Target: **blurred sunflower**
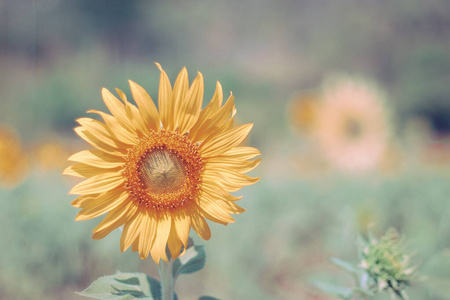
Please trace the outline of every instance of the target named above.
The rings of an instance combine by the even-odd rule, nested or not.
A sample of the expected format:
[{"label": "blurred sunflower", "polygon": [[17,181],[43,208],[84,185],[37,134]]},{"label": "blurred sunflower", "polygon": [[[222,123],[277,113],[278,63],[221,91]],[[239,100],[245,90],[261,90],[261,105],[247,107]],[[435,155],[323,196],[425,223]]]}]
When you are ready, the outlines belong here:
[{"label": "blurred sunflower", "polygon": [[292,98],[288,106],[288,114],[292,130],[305,134],[308,134],[312,132],[316,124],[317,112],[320,103],[319,98],[315,93],[311,92],[307,92],[298,95]]},{"label": "blurred sunflower", "polygon": [[380,92],[373,86],[363,81],[342,77],[328,83],[324,88],[322,105],[317,114],[317,122],[314,134],[329,163],[340,170],[352,172],[363,172],[375,169],[379,166],[388,145],[388,138],[390,134],[387,113],[383,104],[383,98]]},{"label": "blurred sunflower", "polygon": [[52,138],[46,142],[37,144],[33,147],[32,154],[32,161],[35,162],[38,168],[43,171],[61,170],[67,165],[67,161],[68,151],[66,147],[59,142],[56,138]]},{"label": "blurred sunflower", "polygon": [[189,87],[187,69],[183,68],[176,79],[173,89],[166,73],[157,65],[161,72],[158,102],[159,111],[146,91],[136,83],[129,81],[131,92],[137,107],[130,103],[123,92],[116,89],[123,103],[106,89],[102,88],[102,97],[112,115],[97,111],[89,111],[100,115],[105,123],[89,118],[81,118],[76,121],[81,125],[74,130],[82,138],[97,149],[78,152],[68,159],[77,163],[66,169],[63,173],[88,179],[74,186],[69,193],[82,195],[72,202],[73,206],[82,208],[75,220],[86,220],[108,213],[93,231],[93,239],[101,239],[118,227],[124,225],[120,243],[121,252],[130,247],[144,259],[150,254],[157,264],[162,259],[167,262],[166,246],[173,258],[179,257],[182,247],[186,248],[191,226],[202,239],[208,240],[212,234],[205,219],[225,225],[235,221],[229,214],[238,214],[245,211],[233,202],[242,198],[229,195],[244,186],[253,184],[259,180],[243,174],[253,169],[260,163],[260,159],[248,161],[261,153],[254,147],[236,147],[246,138],[252,127],[252,123],[234,127],[233,120],[236,111],[232,94],[222,107],[223,94],[221,86],[218,82],[211,102],[202,110],[204,87],[202,73],[198,75]]},{"label": "blurred sunflower", "polygon": [[17,134],[11,129],[3,126],[0,130],[0,183],[3,187],[12,188],[20,184],[27,174],[29,169],[27,156],[22,147],[21,142]]}]

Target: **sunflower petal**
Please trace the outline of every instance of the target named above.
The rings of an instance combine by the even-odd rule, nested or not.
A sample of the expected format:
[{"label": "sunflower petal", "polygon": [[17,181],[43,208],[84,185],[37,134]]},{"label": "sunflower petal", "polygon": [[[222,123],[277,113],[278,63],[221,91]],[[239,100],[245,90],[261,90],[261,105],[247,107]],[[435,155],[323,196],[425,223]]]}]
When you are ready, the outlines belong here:
[{"label": "sunflower petal", "polygon": [[235,147],[223,153],[223,156],[229,159],[249,160],[261,154],[259,150],[253,147],[242,146],[240,147]]},{"label": "sunflower petal", "polygon": [[218,81],[216,84],[216,89],[214,94],[211,100],[207,106],[202,110],[201,111],[198,120],[190,131],[190,135],[193,136],[193,135],[198,129],[203,127],[203,124],[207,121],[212,118],[212,117],[220,108],[222,104],[223,98],[223,93],[221,84]]},{"label": "sunflower petal", "polygon": [[132,201],[125,201],[115,209],[109,212],[103,220],[93,229],[92,234],[93,234],[92,239],[99,239],[103,238],[111,232],[124,224],[136,213],[137,207]]},{"label": "sunflower petal", "polygon": [[216,135],[211,135],[203,141],[199,148],[202,156],[207,158],[223,154],[223,153],[236,146],[243,141],[250,131],[253,125],[254,124],[245,124],[223,133]]},{"label": "sunflower petal", "polygon": [[107,170],[103,169],[93,166],[82,163],[78,163],[68,167],[64,170],[62,174],[67,175],[73,176],[77,177],[88,178],[106,173],[113,172],[117,172],[121,169],[120,167],[112,168]]},{"label": "sunflower petal", "polygon": [[94,110],[89,110],[88,113],[96,113],[102,117],[106,124],[106,128],[110,136],[114,137],[123,143],[130,145],[135,145],[137,142],[137,132],[134,130],[131,132],[121,125],[114,116],[108,114],[100,111]]},{"label": "sunflower petal", "polygon": [[127,116],[124,104],[119,101],[110,91],[103,87],[102,92],[102,97],[106,105],[112,114],[122,126],[126,129],[131,132],[133,132],[134,128]]},{"label": "sunflower petal", "polygon": [[190,219],[188,213],[182,210],[175,213],[174,213],[173,217],[174,225],[171,225],[175,228],[179,238],[184,246],[186,247],[188,242],[189,235],[190,229]]},{"label": "sunflower petal", "polygon": [[139,85],[133,81],[129,80],[130,87],[133,97],[139,108],[139,110],[147,128],[156,131],[160,131],[160,118],[158,112],[154,103],[152,99],[148,93]]},{"label": "sunflower petal", "polygon": [[175,259],[179,256],[181,251],[182,243],[178,235],[177,234],[174,224],[175,223],[172,223],[171,230],[168,239],[167,245],[171,254],[171,258],[174,260]]},{"label": "sunflower petal", "polygon": [[223,107],[219,110],[210,118],[203,123],[201,127],[193,128],[191,138],[195,142],[203,141],[208,135],[215,134],[219,132],[223,132],[227,126],[230,117],[232,117],[233,112],[235,109],[234,102],[234,98],[232,94]]},{"label": "sunflower petal", "polygon": [[124,148],[125,144],[122,143],[117,139],[111,133],[108,129],[107,125],[99,121],[89,118],[80,118],[75,120],[94,136],[101,141],[111,147],[120,148]]},{"label": "sunflower petal", "polygon": [[232,170],[239,173],[246,173],[252,170],[258,166],[261,162],[261,158],[251,161],[246,161],[226,159],[222,157],[215,157],[208,160],[207,164],[205,165],[205,169],[216,170],[218,171],[223,170]]},{"label": "sunflower petal", "polygon": [[170,213],[160,213],[158,218],[157,231],[153,245],[151,249],[151,255],[154,261],[159,264],[160,258],[167,262],[168,261],[166,253],[166,247],[169,235],[171,229],[172,219]]},{"label": "sunflower petal", "polygon": [[206,191],[215,198],[224,201],[237,201],[243,198],[241,197],[243,196],[237,197],[236,197],[232,195],[225,191],[223,187],[216,181],[216,176],[211,176],[209,179],[205,174],[204,177],[204,181],[202,184],[202,189]]},{"label": "sunflower petal", "polygon": [[172,118],[173,122],[171,130],[177,129],[179,124],[180,116],[183,112],[179,110],[185,98],[187,92],[189,88],[188,74],[186,68],[187,67],[183,67],[178,76],[175,82],[173,89],[171,100],[172,105],[174,110]]},{"label": "sunflower petal", "polygon": [[102,151],[96,150],[83,150],[72,155],[67,159],[70,161],[77,162],[85,164],[99,168],[110,169],[120,167],[124,165],[125,161],[123,157],[117,156],[108,155]]},{"label": "sunflower petal", "polygon": [[101,195],[95,199],[87,203],[84,207],[78,214],[75,220],[78,221],[90,219],[101,215],[112,210],[124,202],[129,197],[127,192],[122,192],[121,194],[121,189],[116,189],[105,193]]},{"label": "sunflower petal", "polygon": [[139,254],[142,259],[146,259],[147,258],[153,244],[156,233],[158,221],[155,216],[151,215],[147,212],[144,212],[142,222],[140,228],[140,235],[138,248]]},{"label": "sunflower petal", "polygon": [[136,240],[139,235],[140,231],[140,226],[143,218],[143,214],[139,212],[137,212],[134,217],[131,218],[131,221],[127,222],[124,226],[120,241],[120,246],[121,252],[123,252],[127,250]]},{"label": "sunflower petal", "polygon": [[205,191],[200,198],[198,202],[199,203],[199,207],[202,211],[206,212],[210,215],[226,223],[232,223],[236,221],[229,215],[230,213],[217,204],[218,201],[216,200],[210,195]]},{"label": "sunflower petal", "polygon": [[173,103],[171,100],[172,88],[168,77],[161,67],[157,62],[156,64],[159,69],[161,73],[160,78],[158,101],[159,112],[162,124],[165,129],[170,130],[174,129],[172,124],[173,112]]},{"label": "sunflower petal", "polygon": [[191,217],[191,223],[193,228],[198,235],[205,240],[209,240],[211,236],[211,232],[209,227],[206,221],[203,216],[197,214],[193,214]]},{"label": "sunflower petal", "polygon": [[126,153],[125,149],[121,149],[116,146],[111,146],[107,144],[100,139],[96,137],[87,130],[85,129],[81,126],[74,128],[74,131],[84,140],[91,145],[99,150],[100,150],[109,154],[117,156],[120,156]]},{"label": "sunflower petal", "polygon": [[132,104],[128,101],[126,96],[124,92],[119,89],[116,88],[116,90],[122,100],[125,104],[126,113],[128,118],[135,127],[137,131],[137,135],[140,136],[148,132],[148,130],[145,125],[145,123],[137,107]]},{"label": "sunflower petal", "polygon": [[96,196],[88,195],[84,195],[78,197],[71,202],[71,205],[75,207],[80,208],[84,207],[85,205],[91,201],[96,199]]},{"label": "sunflower petal", "polygon": [[186,99],[181,103],[180,112],[184,112],[179,114],[179,128],[178,133],[183,134],[190,130],[197,120],[200,113],[203,99],[204,87],[203,75],[199,72],[197,77],[193,82],[186,96]]},{"label": "sunflower petal", "polygon": [[86,194],[96,194],[111,190],[111,189],[115,188],[120,185],[124,182],[124,178],[120,173],[115,172],[111,173],[106,173],[99,175],[94,176],[75,185],[69,192],[69,194],[77,194],[81,195]]}]

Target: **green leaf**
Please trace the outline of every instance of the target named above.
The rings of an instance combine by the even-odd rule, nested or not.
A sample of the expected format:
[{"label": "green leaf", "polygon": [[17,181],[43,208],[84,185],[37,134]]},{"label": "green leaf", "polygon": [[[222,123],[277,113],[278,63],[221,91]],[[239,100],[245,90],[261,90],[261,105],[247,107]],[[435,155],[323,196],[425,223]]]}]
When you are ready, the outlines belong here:
[{"label": "green leaf", "polygon": [[161,290],[160,283],[156,280],[145,274],[141,273],[121,273],[119,272],[114,275],[104,276],[99,278],[95,281],[86,289],[78,294],[82,296],[99,299],[109,299],[122,300],[135,299],[158,300],[161,298]]},{"label": "green leaf", "polygon": [[355,266],[350,263],[347,262],[339,259],[337,258],[330,258],[329,260],[336,265],[342,269],[350,273],[355,274],[359,274],[360,272],[360,270]]},{"label": "green leaf", "polygon": [[219,299],[214,297],[208,296],[202,296],[197,300],[219,300]]},{"label": "green leaf", "polygon": [[185,254],[179,257],[174,261],[173,268],[173,276],[175,279],[181,274],[188,274],[196,272],[200,270],[204,267],[205,263],[206,255],[204,248],[204,246],[194,246],[186,250]]},{"label": "green leaf", "polygon": [[327,293],[338,297],[342,299],[348,300],[351,299],[352,295],[352,290],[354,289],[349,288],[345,288],[326,283],[321,282],[317,281],[314,281],[313,284],[320,289]]}]

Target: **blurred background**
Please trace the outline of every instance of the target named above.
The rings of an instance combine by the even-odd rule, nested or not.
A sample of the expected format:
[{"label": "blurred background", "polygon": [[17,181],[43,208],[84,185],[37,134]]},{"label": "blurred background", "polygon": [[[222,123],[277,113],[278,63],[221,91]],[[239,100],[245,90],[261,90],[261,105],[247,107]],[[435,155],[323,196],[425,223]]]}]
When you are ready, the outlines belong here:
[{"label": "blurred background", "polygon": [[371,230],[377,237],[393,225],[406,238],[420,272],[427,279],[407,289],[411,299],[450,299],[450,3],[446,0],[361,1],[357,0],[222,1],[44,0],[1,0],[0,5],[0,248],[0,299],[83,299],[73,292],[83,290],[98,277],[117,272],[145,272],[158,276],[153,262],[140,260],[136,252],[119,253],[120,232],[114,232],[104,239],[94,242],[89,234],[100,219],[74,223],[77,210],[69,204],[75,198],[67,193],[76,180],[60,175],[70,154],[89,147],[74,135],[75,118],[85,116],[88,109],[107,110],[99,95],[102,87],[123,89],[130,97],[127,79],[140,83],[156,100],[160,74],[153,62],[159,62],[173,81],[181,68],[187,66],[191,81],[198,70],[205,78],[205,104],[212,97],[216,80],[221,82],[226,97],[234,92],[238,123],[255,123],[247,144],[261,149],[263,162],[251,175],[263,177],[260,182],[239,192],[244,197],[240,204],[248,211],[236,217],[237,222],[226,227],[211,223],[213,235],[210,241],[195,240],[206,247],[207,265],[201,272],[178,279],[176,289],[181,299],[196,299],[203,294],[225,299],[333,299],[310,284],[316,278],[351,287],[353,280],[328,261],[331,256],[357,263],[356,237]]}]

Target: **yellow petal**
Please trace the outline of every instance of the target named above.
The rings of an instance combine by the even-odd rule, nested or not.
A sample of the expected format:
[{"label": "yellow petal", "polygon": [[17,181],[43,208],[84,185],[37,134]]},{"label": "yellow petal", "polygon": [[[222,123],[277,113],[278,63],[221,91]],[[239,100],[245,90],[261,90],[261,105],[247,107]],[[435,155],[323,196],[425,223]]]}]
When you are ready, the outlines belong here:
[{"label": "yellow petal", "polygon": [[236,146],[243,141],[250,131],[253,125],[254,124],[244,124],[226,132],[218,135],[211,135],[203,141],[199,148],[202,156],[206,158],[215,156],[220,155],[232,148]]},{"label": "yellow petal", "polygon": [[101,141],[111,147],[116,148],[120,148],[127,147],[122,143],[112,135],[107,126],[103,123],[99,121],[89,118],[80,118],[75,120],[94,136]]},{"label": "yellow petal", "polygon": [[171,230],[169,235],[167,244],[170,252],[171,254],[172,259],[176,259],[179,255],[181,251],[182,243],[177,233],[173,223],[172,222]]},{"label": "yellow petal", "polygon": [[197,77],[193,82],[186,96],[186,99],[180,103],[179,128],[178,133],[183,134],[190,130],[197,120],[200,113],[203,99],[204,87],[203,75],[199,72]]},{"label": "yellow petal", "polygon": [[91,201],[96,199],[97,198],[96,196],[88,195],[84,195],[78,197],[71,202],[71,205],[75,207],[80,208],[84,207],[85,205]]},{"label": "yellow petal", "polygon": [[225,191],[223,187],[216,181],[217,177],[213,175],[205,175],[202,179],[202,185],[201,189],[206,191],[215,198],[219,200],[226,201],[237,201],[243,198],[241,197],[243,196],[237,197],[232,195]]},{"label": "yellow petal", "polygon": [[173,214],[174,228],[175,228],[179,238],[184,246],[186,247],[188,242],[189,235],[190,229],[190,221],[189,212],[188,212],[181,210]]},{"label": "yellow petal", "polygon": [[164,128],[169,130],[173,130],[172,120],[174,112],[173,111],[173,104],[171,100],[172,88],[168,77],[161,67],[157,62],[156,64],[159,69],[161,73],[160,78],[158,101],[159,112],[162,124]]},{"label": "yellow petal", "polygon": [[121,194],[121,189],[116,189],[111,191],[110,191],[101,195],[97,198],[89,202],[85,206],[78,214],[75,220],[78,221],[85,220],[97,217],[103,214],[112,210],[124,202],[129,197],[127,192],[122,192]]},{"label": "yellow petal", "polygon": [[157,231],[153,245],[151,251],[151,255],[154,261],[159,265],[160,258],[167,262],[168,260],[166,254],[166,247],[168,239],[169,234],[171,229],[171,224],[172,222],[170,214],[166,213],[160,213],[158,218]]},{"label": "yellow petal", "polygon": [[125,104],[125,108],[127,117],[134,126],[136,128],[138,136],[142,136],[144,133],[148,133],[148,129],[146,127],[145,123],[140,114],[139,110],[134,105],[129,102],[128,101],[126,96],[124,92],[119,89],[115,88],[120,97],[123,101]]},{"label": "yellow petal", "polygon": [[102,151],[96,150],[84,150],[74,154],[67,159],[70,161],[77,162],[93,166],[100,168],[108,169],[120,167],[124,165],[125,161],[123,157],[117,156],[108,155]]},{"label": "yellow petal", "polygon": [[210,215],[226,223],[232,223],[236,221],[230,216],[228,211],[223,210],[223,208],[217,204],[217,200],[213,200],[215,199],[205,191],[204,191],[198,201],[199,207],[202,211],[206,212]]},{"label": "yellow petal", "polygon": [[149,212],[145,212],[143,215],[142,220],[140,227],[140,233],[139,244],[138,248],[141,259],[145,259],[147,258],[153,244],[157,228],[157,220],[155,216],[149,214]]},{"label": "yellow petal", "polygon": [[139,212],[137,212],[134,217],[130,218],[132,219],[124,225],[123,231],[121,236],[120,245],[121,252],[125,251],[132,245],[139,235],[140,231],[141,221],[142,223],[143,214]]},{"label": "yellow petal", "polygon": [[130,80],[129,81],[130,87],[133,97],[139,108],[143,121],[145,122],[146,128],[156,131],[160,131],[160,118],[158,112],[154,103],[150,96],[141,86]]},{"label": "yellow petal", "polygon": [[258,166],[261,162],[261,158],[251,161],[247,161],[227,159],[222,156],[220,157],[215,157],[208,160],[205,166],[205,169],[216,170],[220,171],[224,169],[228,170],[232,170],[239,173],[246,173],[252,170]]},{"label": "yellow petal", "polygon": [[187,68],[183,67],[176,79],[173,90],[171,100],[172,105],[174,109],[172,120],[173,120],[172,128],[170,129],[175,130],[179,125],[180,115],[184,112],[180,111],[181,104],[185,99],[186,94],[189,88],[188,74],[186,69]]},{"label": "yellow petal", "polygon": [[231,159],[249,160],[259,155],[261,155],[260,151],[256,148],[252,147],[243,146],[241,147],[235,147],[225,152],[222,156]]},{"label": "yellow petal", "polygon": [[217,201],[217,204],[224,210],[230,212],[228,213],[236,214],[240,214],[246,211],[247,210],[243,208],[233,202],[225,201]]},{"label": "yellow petal", "polygon": [[216,178],[216,183],[217,183],[224,188],[225,191],[234,192],[240,189],[244,186],[252,185],[260,180],[259,176],[255,178],[243,174],[228,170],[223,169],[223,171],[211,171],[205,169],[203,176],[209,180],[212,178]]},{"label": "yellow petal", "polygon": [[209,119],[204,122],[201,127],[195,128],[192,131],[191,139],[192,139],[194,143],[202,141],[209,135],[215,135],[218,133],[223,132],[224,128],[225,127],[235,108],[234,103],[234,98],[232,94],[223,107],[218,111]]},{"label": "yellow petal", "polygon": [[205,240],[209,240],[211,236],[211,232],[209,227],[207,223],[203,217],[197,214],[193,214],[192,216],[191,214],[191,223],[193,228],[198,235]]},{"label": "yellow petal", "polygon": [[109,154],[117,156],[121,156],[125,154],[127,149],[123,148],[119,148],[110,146],[104,142],[100,139],[96,137],[87,130],[85,129],[81,126],[79,126],[74,129],[74,130],[81,138],[94,147],[100,150]]},{"label": "yellow petal", "polygon": [[117,166],[114,170],[113,168],[107,170],[103,169],[93,166],[81,163],[78,163],[73,165],[66,168],[63,172],[64,175],[68,175],[77,177],[88,178],[110,172],[118,172],[121,168]]},{"label": "yellow petal", "polygon": [[95,194],[100,193],[111,190],[120,185],[124,182],[123,176],[119,173],[114,172],[112,173],[106,173],[92,177],[79,183],[72,188],[69,192],[69,194],[80,194],[78,195],[87,194]]},{"label": "yellow petal", "polygon": [[212,118],[214,114],[216,114],[222,104],[223,97],[223,93],[221,84],[217,81],[215,92],[211,100],[207,106],[206,105],[205,109],[201,110],[199,117],[197,121],[190,131],[189,136],[194,137],[196,132],[201,128],[204,126],[205,122],[206,122]]},{"label": "yellow petal", "polygon": [[137,207],[132,201],[125,201],[115,209],[109,212],[103,220],[94,228],[92,232],[93,234],[92,239],[99,239],[103,238],[115,229],[123,225],[136,213]]},{"label": "yellow petal", "polygon": [[132,247],[132,251],[135,252],[139,250],[139,234],[138,236],[134,242],[133,241]]},{"label": "yellow petal", "polygon": [[138,140],[137,130],[129,131],[119,123],[115,117],[100,111],[94,110],[89,110],[88,113],[96,113],[102,117],[106,124],[106,128],[111,136],[123,143],[130,145],[135,145]]},{"label": "yellow petal", "polygon": [[126,114],[125,106],[108,90],[104,87],[102,90],[102,97],[106,105],[112,114],[123,127],[127,130],[133,133],[134,127],[131,123]]}]

